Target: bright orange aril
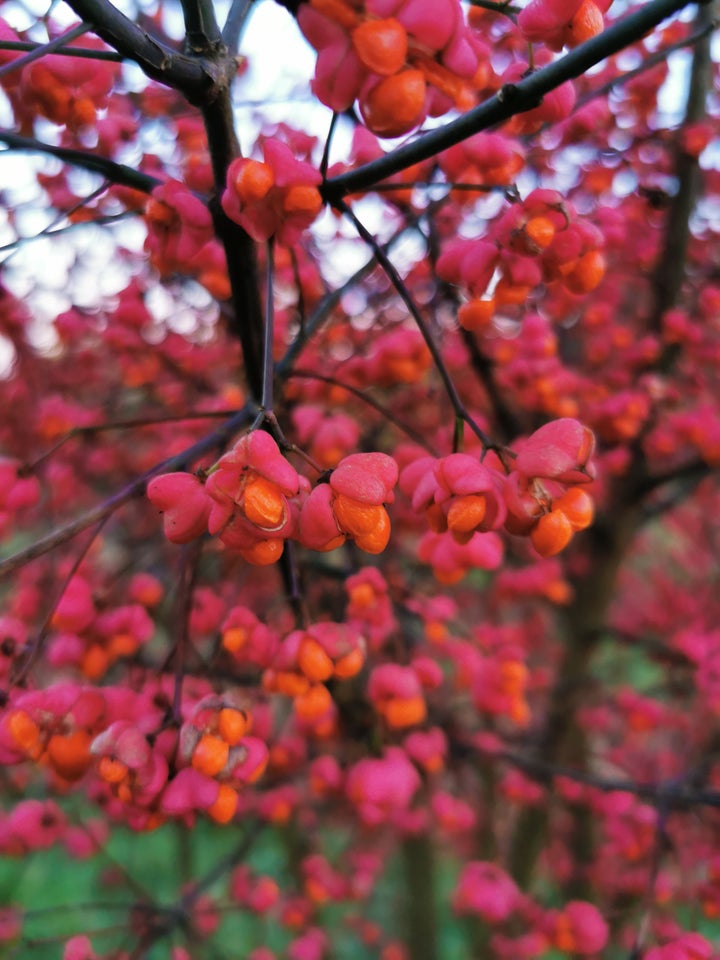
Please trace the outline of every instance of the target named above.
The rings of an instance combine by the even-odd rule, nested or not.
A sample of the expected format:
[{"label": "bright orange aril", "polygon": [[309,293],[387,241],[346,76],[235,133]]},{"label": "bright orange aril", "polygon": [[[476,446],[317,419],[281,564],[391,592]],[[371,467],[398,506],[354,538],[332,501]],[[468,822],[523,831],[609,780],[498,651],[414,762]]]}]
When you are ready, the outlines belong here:
[{"label": "bright orange aril", "polygon": [[545,558],[553,556],[562,551],[570,541],[573,535],[573,528],[567,516],[560,510],[552,510],[552,512],[542,515],[530,533],[531,542],[538,553]]},{"label": "bright orange aril", "polygon": [[310,636],[306,636],[301,642],[298,653],[298,665],[302,673],[313,683],[320,683],[330,678],[333,674],[334,666],[331,658],[320,644]]},{"label": "bright orange aril", "polygon": [[370,130],[381,137],[396,137],[408,132],[420,123],[424,116],[426,92],[426,81],[422,71],[415,69],[407,69],[386,78],[372,88],[361,105],[363,119]]},{"label": "bright orange aril", "polygon": [[502,691],[507,695],[516,695],[523,691],[527,683],[528,673],[527,667],[521,661],[513,660],[507,660],[500,663],[500,668]]},{"label": "bright orange aril", "polygon": [[263,162],[248,159],[240,166],[235,178],[234,185],[236,191],[243,203],[250,204],[256,203],[264,199],[275,183],[274,175],[271,167]]},{"label": "bright orange aril", "polygon": [[207,809],[208,815],[215,821],[222,824],[229,822],[234,815],[237,808],[238,796],[235,790],[230,786],[226,784],[220,784],[217,798]]},{"label": "bright orange aril", "polygon": [[66,780],[73,781],[80,779],[89,767],[91,762],[90,746],[91,738],[88,732],[84,730],[76,730],[65,735],[57,734],[51,737],[48,743],[48,760],[55,771]]},{"label": "bright orange aril", "polygon": [[270,539],[261,541],[249,548],[244,549],[240,552],[244,559],[255,565],[262,566],[274,563],[279,559],[283,552],[284,546],[284,541],[280,539]]},{"label": "bright orange aril", "polygon": [[438,621],[430,621],[426,624],[425,631],[427,639],[432,643],[438,644],[443,643],[447,640],[448,634],[448,629],[446,625]]},{"label": "bright orange aril", "polygon": [[328,891],[319,881],[312,877],[307,877],[304,882],[304,891],[307,897],[317,905],[321,905],[328,902],[330,898]]},{"label": "bright orange aril", "polygon": [[555,227],[551,220],[547,217],[541,215],[531,218],[525,225],[524,231],[526,235],[539,250],[545,249],[553,240],[555,233]]},{"label": "bright orange aril", "polygon": [[498,283],[495,289],[495,300],[497,304],[501,306],[514,305],[520,305],[525,303],[532,288],[526,285],[516,285],[506,278],[502,278]]},{"label": "bright orange aril", "polygon": [[397,729],[415,725],[421,723],[426,719],[427,713],[426,704],[422,696],[402,699],[391,699],[385,703],[380,711],[389,727]]},{"label": "bright orange aril", "polygon": [[220,736],[225,742],[231,746],[236,745],[247,732],[250,726],[250,718],[243,710],[227,707],[221,709],[218,716],[217,729]]},{"label": "bright orange aril", "polygon": [[339,679],[347,679],[356,675],[361,671],[365,661],[365,657],[363,651],[358,648],[348,653],[341,657],[335,662],[334,671],[334,676]]},{"label": "bright orange aril", "polygon": [[382,520],[381,516],[385,509],[380,505],[367,504],[342,495],[337,495],[333,502],[333,514],[340,530],[353,537],[371,533]]},{"label": "bright orange aril", "polygon": [[349,592],[349,599],[352,604],[362,607],[368,607],[374,604],[376,599],[376,594],[370,583],[364,583],[353,587]]},{"label": "bright orange aril", "polygon": [[496,303],[494,298],[487,299],[474,299],[461,305],[458,310],[458,323],[464,329],[474,332],[481,332],[487,329],[491,323],[496,309]]},{"label": "bright orange aril", "polygon": [[362,550],[373,555],[381,553],[386,547],[389,541],[391,530],[391,526],[389,517],[384,507],[379,507],[380,513],[377,526],[370,533],[355,536],[355,544]]},{"label": "bright orange aril", "polygon": [[603,14],[592,0],[585,0],[563,32],[563,40],[565,45],[571,48],[587,41],[602,32],[604,25]]},{"label": "bright orange aril", "polygon": [[145,210],[145,216],[153,225],[171,227],[176,219],[176,213],[168,205],[161,201],[151,197],[148,201]]},{"label": "bright orange aril", "polygon": [[484,495],[469,495],[455,498],[451,504],[447,514],[447,525],[450,530],[462,533],[468,533],[475,530],[485,517],[487,510],[487,502]]},{"label": "bright orange aril", "polygon": [[562,914],[557,917],[555,930],[554,941],[559,950],[569,953],[575,953],[576,947],[576,940],[572,930],[571,924],[567,917]]},{"label": "bright orange aril", "polygon": [[366,20],[352,31],[352,42],[359,59],[370,71],[383,76],[389,76],[398,72],[405,63],[408,46],[407,32],[400,22],[393,18],[378,20]]},{"label": "bright orange aril", "polygon": [[332,707],[332,697],[328,689],[322,684],[317,684],[310,687],[310,689],[304,694],[295,698],[293,702],[296,714],[302,719],[308,720],[312,720],[322,716]]},{"label": "bright orange aril", "polygon": [[510,716],[513,721],[520,726],[526,726],[530,718],[530,710],[525,698],[514,698],[510,708]]},{"label": "bright orange aril", "polygon": [[228,652],[233,653],[238,651],[244,646],[248,639],[248,631],[242,627],[231,627],[224,631],[222,635],[222,645]]},{"label": "bright orange aril", "polygon": [[191,762],[193,769],[210,777],[217,775],[226,765],[229,754],[229,744],[219,737],[211,734],[204,734],[200,739],[194,749]]},{"label": "bright orange aril", "polygon": [[564,279],[564,283],[570,291],[576,294],[586,294],[593,291],[600,283],[605,275],[606,263],[603,254],[598,250],[593,250],[583,255],[575,264],[573,269]]},{"label": "bright orange aril", "polygon": [[310,681],[303,675],[289,671],[279,671],[274,675],[273,691],[292,697],[296,697],[305,694],[310,688]]},{"label": "bright orange aril", "polygon": [[40,728],[24,710],[16,710],[9,716],[8,725],[11,734],[17,745],[29,753],[39,746],[40,740]]},{"label": "bright orange aril", "polygon": [[85,652],[82,659],[81,666],[82,673],[88,678],[92,680],[100,679],[107,671],[110,664],[110,660],[108,653],[104,647],[97,643],[92,643]]},{"label": "bright orange aril", "polygon": [[432,58],[421,54],[411,54],[411,61],[423,74],[427,82],[436,88],[458,106],[462,95],[466,89],[462,79]]},{"label": "bright orange aril", "polygon": [[118,784],[124,781],[128,775],[128,767],[119,760],[108,756],[103,756],[100,760],[98,766],[98,773],[102,779],[111,784]]},{"label": "bright orange aril", "polygon": [[574,531],[578,531],[587,528],[592,522],[594,518],[594,503],[592,497],[585,491],[576,487],[571,487],[562,496],[553,502],[553,509],[560,509],[567,517]]},{"label": "bright orange aril", "polygon": [[273,529],[278,527],[284,519],[286,508],[285,499],[277,485],[262,477],[258,476],[249,482],[245,488],[243,502],[243,508],[246,516],[249,521],[265,529]]},{"label": "bright orange aril", "polygon": [[114,660],[120,657],[132,656],[137,650],[139,646],[139,642],[136,637],[129,633],[119,633],[111,637],[107,648],[110,658]]},{"label": "bright orange aril", "polygon": [[285,193],[283,199],[283,208],[286,213],[291,214],[306,214],[314,216],[318,214],[322,208],[323,203],[321,195],[317,188],[311,185],[296,185],[288,188]]}]

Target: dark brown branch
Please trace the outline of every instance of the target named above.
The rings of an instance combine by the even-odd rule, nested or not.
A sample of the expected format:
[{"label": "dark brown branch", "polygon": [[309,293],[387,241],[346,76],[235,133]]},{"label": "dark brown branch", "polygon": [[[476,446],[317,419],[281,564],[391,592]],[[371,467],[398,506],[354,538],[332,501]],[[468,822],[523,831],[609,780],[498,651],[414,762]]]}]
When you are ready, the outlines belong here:
[{"label": "dark brown branch", "polygon": [[99,175],[112,183],[132,188],[147,194],[161,184],[161,180],[125,165],[116,163],[104,157],[80,150],[51,145],[30,137],[22,136],[10,131],[0,129],[0,143],[4,143],[9,149],[23,152],[47,154],[73,166],[77,166]]},{"label": "dark brown branch", "polygon": [[446,366],[439,349],[425,321],[409,293],[405,284],[397,270],[377,241],[357,217],[349,206],[343,200],[339,200],[336,207],[349,218],[366,244],[373,250],[375,257],[402,300],[416,324],[431,355],[452,407],[457,421],[465,422],[479,439],[486,449],[494,448],[494,444],[472,417],[460,398],[451,375]]},{"label": "dark brown branch", "polygon": [[622,778],[604,778],[583,770],[546,763],[536,758],[526,757],[511,753],[505,753],[493,756],[517,767],[540,783],[549,784],[557,777],[563,777],[589,786],[603,792],[627,792],[664,809],[689,810],[698,806],[720,807],[720,791],[709,789],[698,789],[693,775],[675,778],[654,783],[644,783]]},{"label": "dark brown branch", "polygon": [[[655,299],[653,318],[654,329],[660,329],[662,314],[677,303],[685,276],[688,246],[690,237],[690,220],[696,201],[700,179],[698,158],[689,154],[682,149],[678,136],[675,147],[676,159],[676,176],[680,184],[668,214],[663,252],[658,262],[653,280]],[[709,29],[713,24],[714,3],[699,7],[696,23],[696,32],[704,34],[695,47],[684,121],[686,125],[701,120],[706,116],[706,96],[712,85],[712,66]],[[665,350],[665,355],[661,360],[661,366],[666,366],[677,350]]]},{"label": "dark brown branch", "polygon": [[69,5],[82,20],[93,25],[94,32],[126,59],[136,62],[147,76],[182,92],[191,103],[198,104],[207,101],[222,78],[226,65],[185,55],[174,50],[158,38],[152,36],[123,14],[107,0],[69,0]]}]

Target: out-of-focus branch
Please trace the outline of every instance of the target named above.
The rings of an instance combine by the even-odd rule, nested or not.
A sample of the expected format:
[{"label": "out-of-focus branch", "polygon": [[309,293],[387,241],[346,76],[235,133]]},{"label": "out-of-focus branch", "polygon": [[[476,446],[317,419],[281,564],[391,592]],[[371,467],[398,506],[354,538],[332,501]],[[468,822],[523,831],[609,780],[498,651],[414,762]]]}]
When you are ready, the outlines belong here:
[{"label": "out-of-focus branch", "polygon": [[[678,135],[675,147],[676,158],[675,171],[679,186],[671,205],[666,223],[665,239],[662,255],[657,264],[653,281],[655,300],[652,322],[655,329],[659,329],[663,313],[677,303],[686,271],[687,251],[690,234],[690,220],[696,201],[699,184],[699,163],[697,158],[683,149]],[[712,63],[710,47],[710,30],[717,15],[718,0],[699,7],[696,23],[696,32],[704,34],[696,44],[692,66],[684,122],[689,125],[706,117],[706,95],[712,84]],[[661,359],[661,366],[666,366],[674,350],[665,352],[665,356]]]},{"label": "out-of-focus branch", "polygon": [[0,129],[0,143],[4,143],[9,150],[32,153],[43,153],[54,157],[68,164],[82,168],[99,175],[112,183],[132,188],[145,193],[150,193],[157,186],[161,184],[161,180],[125,165],[85,151],[62,147],[48,144],[31,137],[25,137],[7,130]]},{"label": "out-of-focus branch", "polygon": [[64,34],[54,38],[46,43],[38,45],[24,56],[10,61],[0,67],[0,78],[16,70],[20,69],[41,58],[60,49],[66,44],[76,38],[88,32],[91,28],[88,24],[82,23],[76,25]]}]

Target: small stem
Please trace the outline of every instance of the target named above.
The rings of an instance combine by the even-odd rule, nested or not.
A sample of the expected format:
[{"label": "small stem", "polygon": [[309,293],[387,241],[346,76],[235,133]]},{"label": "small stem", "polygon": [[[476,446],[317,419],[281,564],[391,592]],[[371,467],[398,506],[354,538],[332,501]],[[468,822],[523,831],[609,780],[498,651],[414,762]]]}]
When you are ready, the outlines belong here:
[{"label": "small stem", "polygon": [[200,555],[202,547],[202,540],[200,538],[184,546],[181,551],[179,584],[177,600],[177,641],[175,649],[173,709],[173,717],[178,726],[182,723],[182,690],[185,673],[186,655],[190,641],[189,630],[189,623]]},{"label": "small stem", "polygon": [[[122,62],[123,58],[117,52],[106,50],[97,50],[86,48],[73,47],[65,49],[61,48],[54,51],[54,55],[86,59],[92,59],[100,61]],[[43,53],[47,52],[47,44],[29,41],[16,41],[2,40],[0,44],[0,50],[24,52],[30,52],[41,49]],[[63,41],[67,41],[67,36],[63,36]]]},{"label": "small stem", "polygon": [[107,424],[89,425],[73,428],[69,431],[47,451],[30,464],[24,465],[22,469],[23,473],[32,473],[69,441],[75,438],[85,436],[91,436],[97,433],[123,429],[130,429],[185,421],[229,417],[233,415],[234,411],[225,410],[181,415],[172,415],[154,418],[138,418],[112,422]]},{"label": "small stem", "polygon": [[222,444],[249,422],[256,410],[255,404],[246,404],[243,408],[207,436],[178,454],[159,463],[88,511],[25,548],[0,561],[0,579],[8,576],[21,566],[41,556],[73,538],[94,524],[110,515],[120,506],[142,493],[149,479],[163,471],[179,470],[201,457],[210,450]]},{"label": "small stem", "polygon": [[309,620],[299,579],[295,544],[291,541],[286,541],[284,550],[281,559],[281,569],[288,602],[294,614],[296,629],[301,629],[307,627]]},{"label": "small stem", "polygon": [[10,679],[10,688],[22,686],[42,650],[51,626],[52,619],[67,589],[70,582],[77,572],[91,547],[110,516],[104,516],[96,524],[90,535],[76,557],[57,594],[34,641],[31,646],[28,654],[19,669]]},{"label": "small stem", "polygon": [[337,112],[333,112],[329,127],[328,134],[324,146],[320,167],[320,171],[323,181],[325,181],[329,162],[329,156],[332,140],[339,115]]},{"label": "small stem", "polygon": [[64,162],[93,172],[116,184],[122,185],[149,194],[153,189],[161,184],[161,180],[125,165],[117,163],[106,158],[80,150],[47,144],[32,137],[25,137],[8,130],[0,129],[0,143],[4,143],[11,150],[42,153],[55,157]]},{"label": "small stem", "polygon": [[263,353],[262,393],[261,405],[266,412],[272,411],[273,401],[273,381],[274,377],[273,354],[274,328],[274,241],[272,237],[267,244],[266,285],[265,319],[264,328]]},{"label": "small stem", "polygon": [[14,71],[22,68],[52,52],[56,51],[67,43],[88,32],[92,29],[90,24],[83,22],[76,25],[64,34],[44,44],[39,45],[24,56],[10,61],[0,68],[0,78],[4,77]]},{"label": "small stem", "polygon": [[435,456],[435,452],[425,436],[421,434],[410,425],[401,420],[385,406],[358,388],[335,377],[324,375],[298,368],[289,373],[289,379],[294,377],[315,380],[335,386],[341,387],[378,412],[389,422],[405,433],[416,443]]},{"label": "small stem", "polygon": [[462,418],[479,438],[486,450],[493,448],[494,444],[469,414],[458,394],[451,376],[425,321],[411,297],[403,280],[385,252],[377,241],[357,217],[354,212],[342,199],[335,204],[353,223],[361,237],[373,251],[378,262],[382,267],[411,314],[430,352],[456,416]]},{"label": "small stem", "polygon": [[456,416],[455,420],[453,442],[453,452],[455,453],[463,451],[464,445],[464,421],[462,417]]}]

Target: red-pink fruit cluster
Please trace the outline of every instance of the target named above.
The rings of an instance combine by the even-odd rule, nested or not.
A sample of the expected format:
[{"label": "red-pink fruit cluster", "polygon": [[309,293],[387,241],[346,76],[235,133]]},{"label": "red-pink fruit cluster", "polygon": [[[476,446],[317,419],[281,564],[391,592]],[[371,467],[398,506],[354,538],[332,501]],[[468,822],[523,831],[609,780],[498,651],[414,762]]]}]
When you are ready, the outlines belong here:
[{"label": "red-pink fruit cluster", "polygon": [[310,0],[299,7],[298,21],[305,36],[318,53],[313,89],[321,101],[339,113],[347,110],[357,99],[367,127],[380,136],[400,136],[421,123],[428,114],[438,116],[455,107],[462,109],[470,105],[470,84],[478,69],[477,43],[468,27],[459,0],[368,0],[362,5],[345,0]]},{"label": "red-pink fruit cluster", "polygon": [[226,187],[221,200],[223,209],[229,218],[240,225],[255,241],[264,241],[274,237],[281,243],[288,245],[295,243],[303,231],[307,229],[321,211],[323,202],[318,187],[322,180],[321,174],[307,162],[297,159],[287,145],[276,139],[267,139],[263,145],[263,161],[247,158],[237,158],[228,166]]},{"label": "red-pink fruit cluster", "polygon": [[513,457],[510,472],[495,455],[489,455],[483,464],[470,455],[457,453],[440,459],[425,456],[408,464],[400,475],[400,488],[409,496],[416,511],[425,514],[431,530],[422,540],[419,549],[420,559],[431,563],[437,578],[446,584],[458,581],[470,568],[493,569],[501,562],[502,545],[495,531],[502,529],[515,535],[529,536],[536,550],[544,557],[552,556],[567,546],[575,531],[588,527],[593,517],[593,501],[578,485],[591,481],[594,476],[590,461],[594,446],[594,435],[576,419],[563,418],[544,425],[522,443]]},{"label": "red-pink fruit cluster", "polygon": [[604,26],[603,15],[611,5],[612,0],[533,0],[518,14],[518,26],[526,40],[535,43],[543,43],[553,51],[559,51],[565,46],[572,48],[600,33]]},{"label": "red-pink fruit cluster", "polygon": [[374,554],[382,552],[387,545],[390,534],[390,522],[384,505],[394,501],[394,487],[398,479],[398,468],[393,458],[381,453],[359,453],[345,457],[331,474],[328,482],[316,486],[302,506],[299,521],[299,539],[305,545],[317,551],[332,550],[351,538],[361,550]]},{"label": "red-pink fruit cluster", "polygon": [[597,227],[576,215],[570,204],[556,191],[542,188],[532,191],[523,201],[511,204],[502,215],[493,222],[486,238],[481,240],[455,239],[446,244],[438,262],[438,272],[442,279],[466,287],[470,300],[458,309],[458,322],[466,329],[481,333],[487,328],[498,308],[523,304],[538,284],[558,284],[574,295],[584,295],[596,288],[605,275],[605,260],[601,251],[603,236]]},{"label": "red-pink fruit cluster", "polygon": [[351,538],[365,552],[379,553],[386,547],[390,533],[390,523],[385,504],[393,502],[398,470],[393,458],[381,453],[352,454],[342,459],[336,468],[308,494],[309,484],[286,459],[272,437],[263,431],[254,431],[243,437],[201,477],[183,472],[165,474],[151,480],[147,489],[148,498],[162,512],[165,534],[172,543],[188,543],[206,531],[217,536],[226,547],[237,552],[251,563],[262,565],[275,562],[282,553],[285,540],[293,537],[308,548],[323,551],[332,550]]}]

